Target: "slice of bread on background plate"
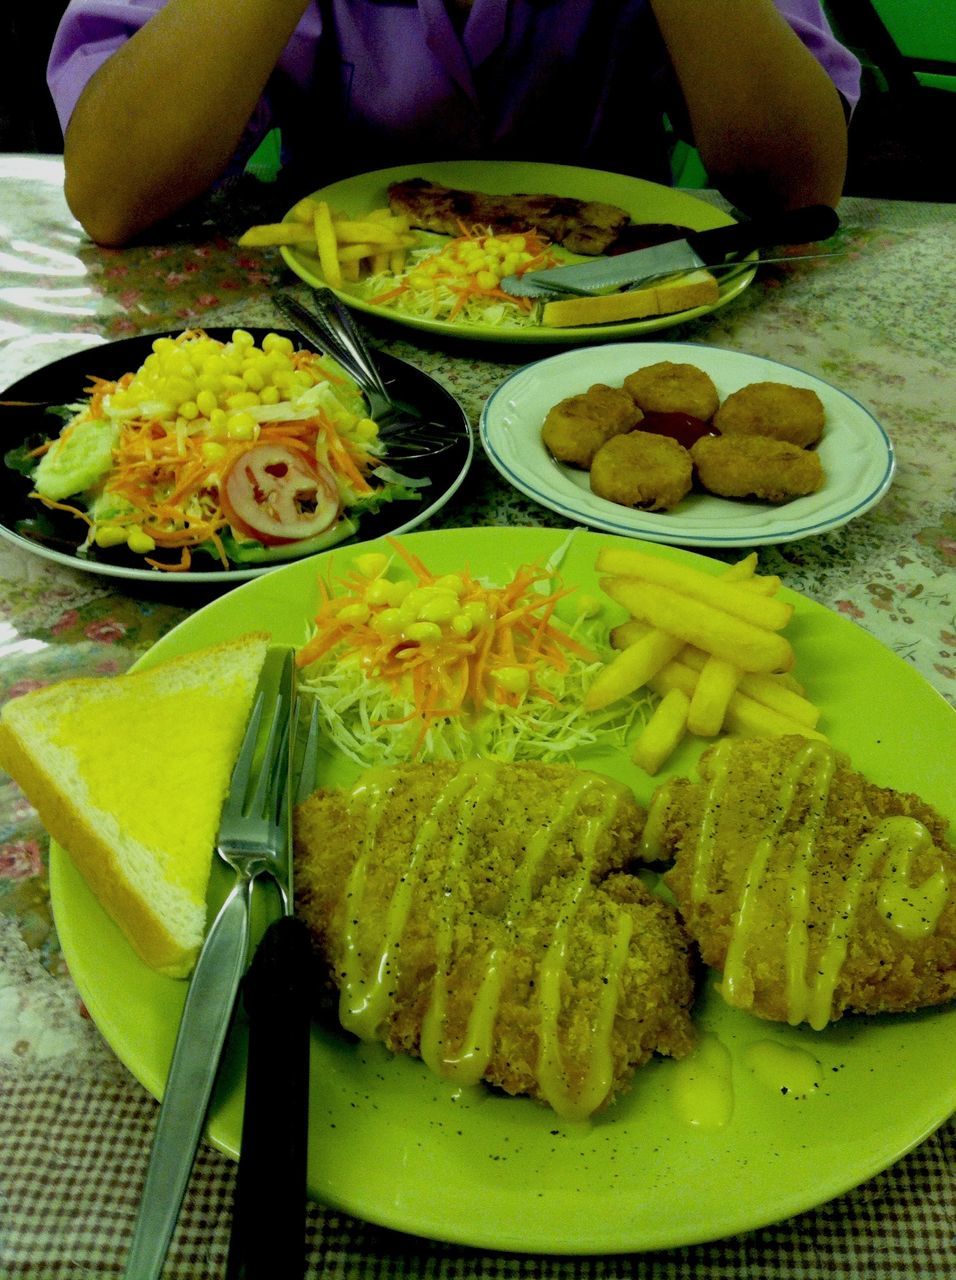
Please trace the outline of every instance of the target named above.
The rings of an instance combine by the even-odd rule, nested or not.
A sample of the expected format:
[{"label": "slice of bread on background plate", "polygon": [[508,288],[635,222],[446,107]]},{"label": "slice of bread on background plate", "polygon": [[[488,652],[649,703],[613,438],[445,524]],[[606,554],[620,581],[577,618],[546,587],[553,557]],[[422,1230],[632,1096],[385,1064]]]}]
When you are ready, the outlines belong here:
[{"label": "slice of bread on background plate", "polygon": [[615,322],[652,317],[716,303],[720,296],[717,280],[708,270],[700,269],[660,281],[644,288],[596,296],[575,296],[544,303],[542,310],[542,324],[551,327],[561,327]]},{"label": "slice of bread on background plate", "polygon": [[206,929],[206,894],[221,811],[270,641],[268,633],[253,633],[119,677],[67,679],[10,700],[0,713],[0,764],[23,789],[50,835],[67,850],[91,889],[145,963],[168,976],[187,977],[193,966]]}]

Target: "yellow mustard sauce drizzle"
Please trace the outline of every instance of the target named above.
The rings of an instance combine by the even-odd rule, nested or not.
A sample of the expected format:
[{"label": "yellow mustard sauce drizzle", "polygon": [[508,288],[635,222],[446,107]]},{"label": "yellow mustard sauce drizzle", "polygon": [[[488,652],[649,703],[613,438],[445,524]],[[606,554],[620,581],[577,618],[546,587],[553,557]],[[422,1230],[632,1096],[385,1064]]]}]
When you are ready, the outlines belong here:
[{"label": "yellow mustard sauce drizzle", "polygon": [[[346,895],[349,910],[345,952],[346,977],[340,997],[340,1021],[344,1028],[363,1039],[373,1039],[388,1011],[393,988],[398,978],[397,950],[408,919],[423,860],[437,833],[441,816],[471,784],[471,775],[463,770],[457,774],[436,800],[418,830],[406,872],[399,879],[387,909],[385,929],[377,958],[371,966],[366,966],[356,942],[358,926],[351,923],[360,917],[360,903],[372,841],[366,838],[361,856],[350,874]],[[381,796],[374,796],[372,805],[380,805]],[[379,823],[369,820],[369,829]],[[373,783],[366,792],[375,792]],[[351,795],[355,798],[359,793],[357,788]]]},{"label": "yellow mustard sauce drizzle", "polygon": [[375,999],[375,988],[370,989],[364,973],[364,958],[360,947],[359,930],[361,909],[369,860],[375,844],[391,772],[384,768],[369,775],[349,793],[348,802],[350,812],[361,802],[365,809],[365,828],[361,851],[348,877],[345,894],[345,925],[343,933],[342,979],[339,1002],[339,1018],[343,1027],[364,1039],[373,1038],[377,1024],[379,1001]]},{"label": "yellow mustard sauce drizzle", "polygon": [[[538,1081],[543,1095],[558,1115],[565,1119],[583,1119],[590,1115],[605,1097],[613,1072],[611,1036],[632,923],[618,919],[609,948],[606,982],[602,987],[597,1014],[591,1028],[591,1048],[588,1073],[577,1092],[569,1087],[563,1064],[559,1038],[559,1022],[562,978],[565,971],[571,927],[582,896],[590,881],[595,862],[597,843],[614,810],[615,797],[607,797],[603,814],[582,816],[579,820],[580,830],[575,842],[583,859],[576,874],[568,879],[568,886],[558,910],[553,937],[547,948],[538,974],[539,1030]],[[569,820],[585,791],[593,784],[592,780],[580,779],[567,793],[552,828]]]},{"label": "yellow mustard sauce drizzle", "polygon": [[743,984],[746,973],[747,949],[761,914],[761,889],[768,864],[775,849],[776,839],[793,806],[797,787],[805,768],[822,748],[816,743],[809,742],[794,755],[783,775],[774,810],[768,817],[766,830],[757,843],[750,864],[745,872],[740,903],[732,931],[724,966],[721,988],[728,1002],[739,1007],[748,1007],[751,1002],[743,993]]},{"label": "yellow mustard sauce drizzle", "polygon": [[807,1020],[813,1029],[822,1030],[830,1019],[833,995],[846,955],[852,925],[863,887],[879,857],[887,854],[892,858],[900,855],[925,828],[915,820],[901,816],[884,818],[858,846],[853,863],[846,877],[846,891],[831,919],[829,932],[817,966],[818,972],[808,1009]]},{"label": "yellow mustard sauce drizzle", "polygon": [[421,1058],[434,1072],[463,1084],[476,1084],[484,1075],[493,1047],[492,1033],[500,996],[502,980],[498,948],[493,948],[487,959],[488,966],[472,1006],[462,1042],[456,1052],[448,1045],[446,1015],[447,991],[444,979],[451,964],[457,917],[454,887],[460,880],[463,864],[471,850],[471,829],[477,810],[493,796],[498,775],[494,765],[476,761],[462,767],[462,773],[470,776],[471,784],[459,797],[458,822],[442,875],[441,909],[436,935],[436,968],[429,1005],[423,1020],[420,1047]]},{"label": "yellow mustard sauce drizzle", "polygon": [[836,761],[834,753],[822,747],[807,753],[807,766],[816,770],[809,807],[798,842],[788,889],[788,902],[791,915],[786,938],[786,970],[787,1014],[789,1025],[797,1025],[806,1018],[810,995],[807,979],[810,943],[808,923],[811,865],[820,828],[825,812]]},{"label": "yellow mustard sauce drizzle", "polygon": [[668,1064],[671,1080],[671,1104],[677,1116],[685,1123],[695,1128],[711,1131],[725,1128],[733,1115],[734,1101],[731,1052],[713,1033],[705,1032],[700,1035],[691,1053],[685,1057]]},{"label": "yellow mustard sauce drizzle", "polygon": [[908,940],[917,940],[933,932],[945,907],[948,891],[948,880],[944,864],[940,858],[935,870],[918,885],[910,884],[913,858],[933,846],[931,834],[923,824],[914,819],[900,818],[896,822],[878,893],[878,910],[890,926]]},{"label": "yellow mustard sauce drizzle", "polygon": [[695,853],[691,890],[692,903],[699,904],[706,897],[710,870],[713,861],[718,805],[716,800],[725,787],[730,761],[729,739],[724,739],[712,749],[711,756],[712,780],[705,797],[700,831]]},{"label": "yellow mustard sauce drizzle", "polygon": [[799,1100],[805,1099],[820,1089],[823,1076],[823,1070],[819,1061],[807,1051],[799,1047],[787,1046],[771,1040],[762,1040],[750,1043],[742,1052],[742,1060],[758,1081],[783,1097]]}]

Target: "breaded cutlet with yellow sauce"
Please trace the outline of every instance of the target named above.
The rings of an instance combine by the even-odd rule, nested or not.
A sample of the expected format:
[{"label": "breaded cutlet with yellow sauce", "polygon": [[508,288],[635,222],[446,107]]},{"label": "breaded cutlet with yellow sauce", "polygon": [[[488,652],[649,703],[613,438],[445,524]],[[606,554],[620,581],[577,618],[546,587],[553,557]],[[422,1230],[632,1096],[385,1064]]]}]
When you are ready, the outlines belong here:
[{"label": "breaded cutlet with yellow sauce", "polygon": [[361,1038],[382,1040],[391,1050],[419,1056],[436,1072],[459,1083],[487,1082],[511,1094],[528,1094],[551,1105],[564,1118],[585,1118],[629,1085],[633,1070],[656,1052],[680,1057],[693,1046],[689,1009],[694,993],[691,946],[672,908],[650,893],[639,878],[621,871],[637,856],[645,815],[627,787],[601,775],[558,764],[473,761],[375,768],[346,790],[320,789],[296,811],[297,912],[306,920],[338,990],[341,1025]]},{"label": "breaded cutlet with yellow sauce", "polygon": [[910,1011],[956,999],[956,855],[947,840],[947,821],[919,798],[872,784],[826,743],[792,736],[773,739],[724,739],[701,756],[698,782],[678,778],[661,787],[651,802],[644,853],[676,860],[664,878],[706,963],[721,972],[720,992],[728,1003],[764,1018],[821,1029],[847,1012],[871,1014]]}]

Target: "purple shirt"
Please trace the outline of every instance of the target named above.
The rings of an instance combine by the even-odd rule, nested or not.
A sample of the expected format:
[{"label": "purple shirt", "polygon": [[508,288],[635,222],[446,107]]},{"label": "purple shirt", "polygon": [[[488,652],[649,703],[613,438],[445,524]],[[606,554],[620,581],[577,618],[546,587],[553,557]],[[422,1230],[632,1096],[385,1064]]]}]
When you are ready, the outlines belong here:
[{"label": "purple shirt", "polygon": [[[452,20],[443,0],[312,0],[286,47],[248,127],[241,151],[246,156],[273,123],[281,126],[288,154],[304,163],[315,182],[395,164],[466,158],[504,158],[587,165],[667,182],[669,173],[661,113],[680,114],[680,96],[647,0],[594,3],[589,0],[475,0],[462,29]],[[106,59],[160,8],[165,0],[70,0],[54,41],[47,78],[64,129],[87,81]],[[776,7],[827,71],[850,108],[859,97],[859,62],[834,37],[817,0],[775,0]]]}]

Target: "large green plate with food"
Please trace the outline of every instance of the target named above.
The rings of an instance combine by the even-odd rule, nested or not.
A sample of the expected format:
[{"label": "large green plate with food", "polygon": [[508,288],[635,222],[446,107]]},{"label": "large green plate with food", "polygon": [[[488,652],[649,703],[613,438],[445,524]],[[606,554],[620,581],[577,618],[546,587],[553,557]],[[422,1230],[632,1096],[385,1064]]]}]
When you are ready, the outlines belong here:
[{"label": "large green plate with food", "polygon": [[[722,1061],[726,1108],[718,1119],[688,1104],[688,1077],[672,1059],[655,1059],[638,1069],[631,1089],[587,1122],[562,1120],[541,1103],[443,1081],[418,1062],[350,1039],[325,1024],[313,1026],[308,1185],[316,1201],[376,1224],[422,1236],[490,1249],[580,1255],[670,1248],[715,1239],[782,1220],[843,1193],[903,1157],[956,1110],[956,1009],[950,1005],[903,1015],[846,1016],[822,1031],[760,1020],[724,1003],[715,990],[716,976],[705,970],[693,1014],[703,1047],[701,1062]],[[819,728],[874,783],[918,794],[950,819],[954,818],[950,763],[956,747],[956,715],[911,667],[853,623],[782,587],[778,597],[795,607],[787,632],[796,652],[795,674],[822,712]],[[61,848],[52,848],[51,880],[56,922],[66,959],[90,1014],[119,1057],[151,1093],[161,1095],[187,986],[145,968],[101,909]],[[723,563],[671,548],[592,532],[487,528],[415,533],[396,540],[436,573],[472,572],[505,584],[523,564],[556,562],[564,585],[574,589],[557,606],[565,622],[581,615],[582,594],[605,601],[595,626],[617,623],[625,614],[602,595],[595,564],[600,550],[640,548],[654,559],[718,573]],[[319,574],[338,580],[363,554],[393,549],[384,542],[338,549],[247,583],[184,621],[141,660],[146,665],[260,628],[284,644],[303,644],[320,601]],[[207,1136],[234,1157],[240,1141],[246,1035],[240,1022],[233,1035],[211,1110]],[[626,750],[584,749],[575,760],[627,784],[645,805],[659,781],[693,774],[702,741],[686,738],[655,779],[639,771]],[[331,750],[320,765],[321,781],[336,785],[354,778],[358,767]],[[223,878],[217,868],[211,894],[222,894]]]},{"label": "large green plate with food", "polygon": [[[655,228],[670,224],[700,230],[731,224],[735,220],[721,209],[686,193],[627,175],[555,164],[502,161],[457,161],[393,167],[343,179],[311,193],[314,199],[326,202],[332,210],[355,220],[388,205],[388,187],[393,183],[420,178],[458,190],[506,196],[541,193],[615,205],[626,212],[633,223]],[[567,327],[546,326],[520,314],[517,307],[504,302],[485,318],[475,311],[463,312],[452,318],[444,312],[432,313],[425,302],[415,311],[374,300],[388,292],[388,280],[344,282],[334,287],[341,299],[355,309],[411,328],[452,336],[498,342],[574,344],[637,336],[683,323],[728,304],[748,287],[756,269],[750,261],[724,276],[716,303],[631,321]],[[330,285],[311,245],[282,246],[284,260],[297,275],[316,288]],[[451,237],[420,231],[421,243],[440,246]],[[578,261],[580,257],[557,250],[564,261]]]}]

